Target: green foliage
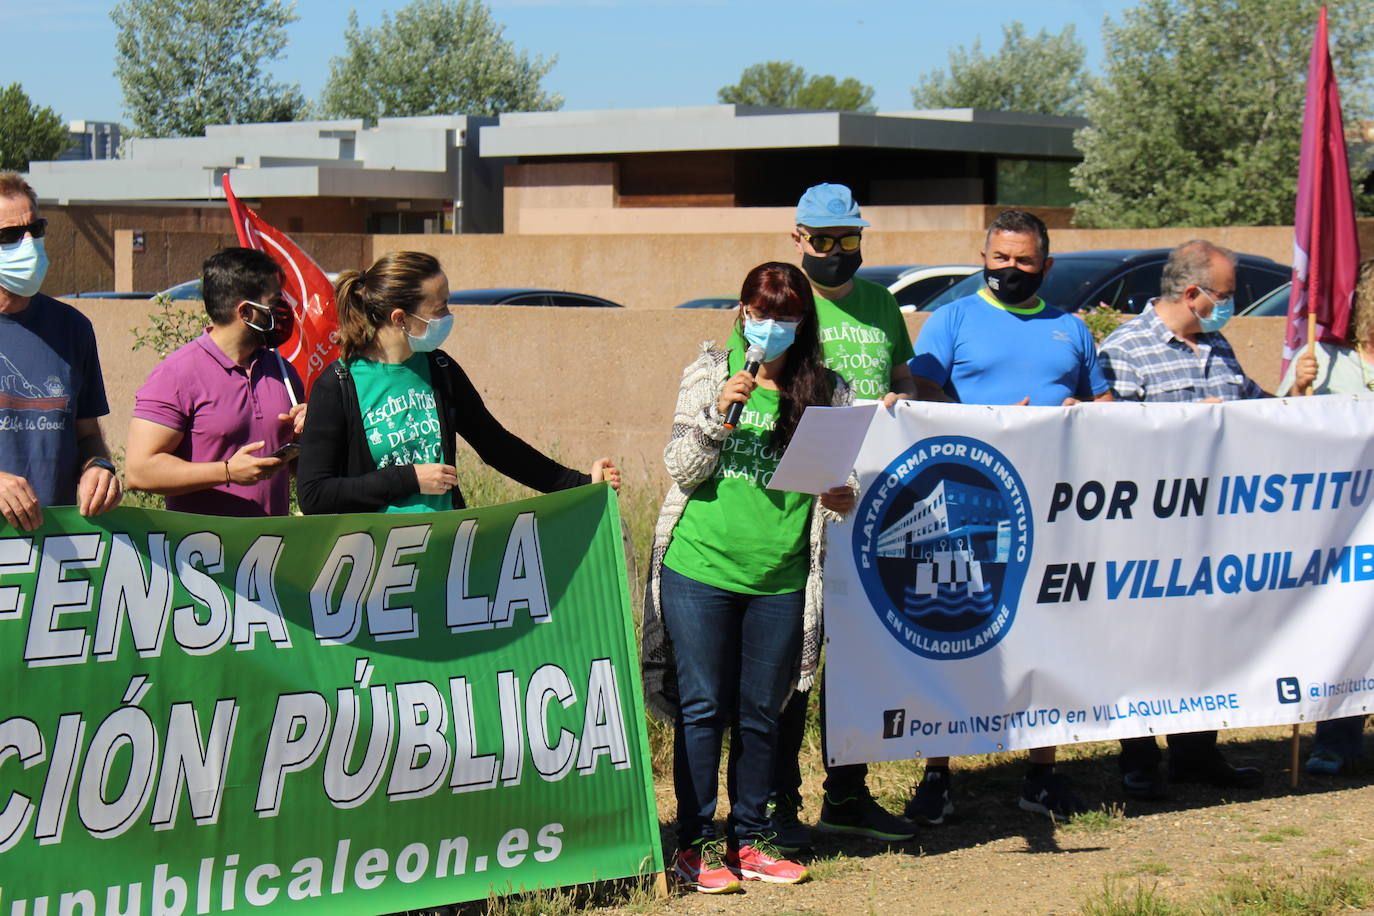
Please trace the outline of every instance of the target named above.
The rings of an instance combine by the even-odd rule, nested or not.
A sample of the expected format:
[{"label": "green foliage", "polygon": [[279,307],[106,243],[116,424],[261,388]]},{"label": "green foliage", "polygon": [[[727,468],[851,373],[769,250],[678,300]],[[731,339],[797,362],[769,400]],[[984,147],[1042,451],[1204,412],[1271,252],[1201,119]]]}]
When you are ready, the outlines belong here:
[{"label": "green foliage", "polygon": [[[1287,225],[1293,220],[1308,59],[1317,17],[1317,3],[1306,0],[1145,0],[1105,26],[1106,74],[1089,92],[1086,111],[1091,125],[1079,131],[1075,141],[1085,157],[1074,173],[1073,186],[1081,195],[1075,220],[1083,226],[1134,228],[1201,225]],[[1341,86],[1347,125],[1355,122],[1363,108],[1363,84],[1370,78],[1374,38],[1374,0],[1349,0],[1331,6],[1329,26],[1332,60]]]},{"label": "green foliage", "polygon": [[134,339],[131,350],[152,349],[158,354],[159,359],[165,358],[169,353],[198,336],[206,326],[208,318],[203,308],[182,308],[166,295],[159,294],[152,299],[157,309],[151,313],[149,326],[132,328],[130,332]]},{"label": "green foliage", "polygon": [[1003,44],[995,55],[984,54],[977,39],[971,48],[958,47],[950,52],[948,71],[933,70],[924,75],[912,90],[913,102],[917,108],[973,108],[1059,115],[1082,114],[1088,79],[1084,71],[1085,46],[1076,38],[1073,25],[1068,25],[1059,34],[1051,34],[1042,29],[1036,36],[1028,36],[1022,23],[1014,21],[1003,27]]},{"label": "green foliage", "polygon": [[1101,808],[1091,809],[1074,814],[1064,826],[1065,830],[1087,833],[1103,833],[1124,826],[1125,820],[1124,808],[1118,803]]},{"label": "green foliage", "polygon": [[489,7],[480,0],[415,0],[394,15],[383,14],[380,26],[361,28],[354,10],[345,33],[346,53],[330,61],[330,77],[322,93],[321,107],[328,117],[370,118],[433,115],[495,115],[503,112],[554,110],[562,106],[562,96],[545,92],[540,84],[557,59],[538,57],[533,60],[502,37],[505,28],[492,19]]},{"label": "green foliage", "polygon": [[0,170],[27,171],[31,161],[40,161],[53,159],[71,144],[67,128],[61,117],[49,107],[37,107],[16,81],[0,90]]},{"label": "green foliage", "polygon": [[200,136],[209,124],[286,121],[304,116],[307,106],[298,86],[275,83],[262,70],[262,64],[278,57],[288,42],[284,27],[298,18],[290,5],[277,0],[121,0],[110,13],[117,28],[115,73],[123,88],[125,104],[138,134],[149,137]]},{"label": "green foliage", "polygon": [[1092,334],[1096,343],[1100,344],[1102,340],[1117,328],[1125,317],[1124,313],[1105,305],[1100,305],[1095,308],[1084,311],[1079,317],[1083,320]]},{"label": "green foliage", "polygon": [[851,77],[839,79],[831,75],[807,74],[804,68],[790,62],[768,61],[744,68],[738,83],[720,88],[717,95],[721,103],[805,109],[873,111],[873,88]]}]

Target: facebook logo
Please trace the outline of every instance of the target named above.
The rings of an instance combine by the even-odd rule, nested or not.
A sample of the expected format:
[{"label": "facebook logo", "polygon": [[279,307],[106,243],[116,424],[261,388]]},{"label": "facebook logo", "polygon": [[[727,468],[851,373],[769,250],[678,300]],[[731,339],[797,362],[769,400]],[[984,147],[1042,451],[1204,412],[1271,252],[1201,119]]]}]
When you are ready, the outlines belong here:
[{"label": "facebook logo", "polygon": [[1296,677],[1283,677],[1277,679],[1276,683],[1278,702],[1282,704],[1289,704],[1298,703],[1301,698],[1300,684]]},{"label": "facebook logo", "polygon": [[884,724],[883,735],[884,739],[900,738],[903,734],[905,718],[905,709],[892,709],[884,711],[883,716]]}]

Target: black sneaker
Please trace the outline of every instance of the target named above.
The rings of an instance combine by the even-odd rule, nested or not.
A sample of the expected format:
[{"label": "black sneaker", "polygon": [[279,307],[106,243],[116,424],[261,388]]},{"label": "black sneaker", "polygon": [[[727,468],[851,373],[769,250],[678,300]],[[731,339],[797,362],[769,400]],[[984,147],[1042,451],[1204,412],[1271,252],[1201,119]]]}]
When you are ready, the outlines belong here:
[{"label": "black sneaker", "polygon": [[1122,775],[1122,787],[1125,794],[1132,798],[1147,800],[1158,800],[1166,797],[1163,775],[1160,766],[1156,764],[1151,766],[1125,772]]},{"label": "black sneaker", "polygon": [[769,821],[768,830],[773,833],[772,843],[779,849],[786,852],[794,852],[811,846],[812,840],[811,829],[800,821],[798,814],[799,805],[788,798],[780,798],[769,802],[767,809]]},{"label": "black sneaker", "polygon": [[1067,778],[1057,773],[1052,772],[1047,775],[1040,777],[1029,775],[1024,778],[1022,795],[1019,801],[1020,809],[1046,815],[1056,821],[1066,821],[1074,815],[1086,811],[1087,807],[1074,793]]},{"label": "black sneaker", "polygon": [[829,793],[825,793],[817,828],[828,832],[852,834],[879,840],[895,842],[911,839],[915,834],[915,827],[906,819],[889,813],[876,802],[865,787],[856,795],[836,800]]},{"label": "black sneaker", "polygon": [[1258,768],[1250,766],[1233,766],[1226,761],[1218,750],[1195,759],[1174,759],[1171,754],[1168,771],[1170,781],[1181,783],[1204,783],[1223,788],[1239,788],[1250,789],[1259,787],[1263,781],[1263,772]]},{"label": "black sneaker", "polygon": [[954,808],[951,797],[951,781],[949,769],[927,769],[919,785],[914,788],[913,796],[905,806],[904,815],[909,821],[930,826],[942,825],[946,816],[953,814]]}]

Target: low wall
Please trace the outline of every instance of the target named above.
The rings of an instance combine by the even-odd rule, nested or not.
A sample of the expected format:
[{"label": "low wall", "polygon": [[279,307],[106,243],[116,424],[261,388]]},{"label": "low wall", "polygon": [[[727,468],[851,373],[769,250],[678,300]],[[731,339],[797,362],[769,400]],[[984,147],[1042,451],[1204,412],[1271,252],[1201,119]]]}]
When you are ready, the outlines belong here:
[{"label": "low wall", "polygon": [[[660,456],[668,437],[681,369],[694,359],[702,340],[727,340],[733,318],[730,312],[705,310],[657,311],[472,307],[457,309],[455,330],[446,349],[462,363],[494,414],[516,434],[578,466],[606,454],[615,458],[630,482],[644,482],[657,490],[667,485]],[[77,304],[95,325],[112,415],[103,424],[111,448],[123,448],[134,392],[158,360],[149,350],[131,351],[131,329],[147,326],[150,308],[143,302],[84,300]],[[1226,332],[1247,372],[1269,391],[1277,382],[1284,318],[1236,319]],[[925,315],[908,315],[908,327],[914,338]]]},{"label": "low wall", "polygon": [[[735,296],[747,270],[767,260],[798,261],[785,223],[777,231],[718,234],[582,235],[377,235],[299,234],[294,238],[327,272],[367,266],[387,251],[411,249],[432,253],[443,263],[453,289],[495,287],[544,287],[600,295],[634,309],[663,309],[699,296]],[[1285,226],[1140,230],[1055,229],[1051,237],[1054,252],[1097,249],[1171,247],[1193,238],[1207,238],[1239,251],[1270,257],[1283,265],[1291,262],[1293,231]],[[147,231],[143,252],[132,252],[130,232],[114,232],[118,289],[158,290],[197,276],[203,257],[235,241],[228,233]],[[981,230],[891,231],[877,227],[865,233],[864,258],[869,265],[975,263],[984,238]],[[1374,254],[1374,221],[1360,222],[1362,250]]]}]

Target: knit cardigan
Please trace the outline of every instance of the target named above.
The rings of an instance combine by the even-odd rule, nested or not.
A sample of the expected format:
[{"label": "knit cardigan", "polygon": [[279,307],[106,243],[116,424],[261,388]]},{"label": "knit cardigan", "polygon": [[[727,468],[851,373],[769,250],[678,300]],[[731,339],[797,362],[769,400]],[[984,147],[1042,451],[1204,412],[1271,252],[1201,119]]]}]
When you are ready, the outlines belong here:
[{"label": "knit cardigan", "polygon": [[[660,585],[663,562],[676,526],[694,489],[712,476],[720,457],[722,443],[730,433],[716,404],[723,385],[729,376],[728,350],[714,348],[711,343],[702,344],[702,353],[684,372],[678,396],[670,440],[664,451],[665,465],[674,482],[665,499],[656,524],[644,599],[641,661],[647,705],[652,713],[669,722],[677,715],[679,697],[672,645],[662,615]],[[825,508],[816,499],[809,521],[809,566],[805,589],[802,647],[793,681],[796,690],[808,690],[814,681],[818,665],[821,637],[822,575],[825,546],[825,521],[839,521],[843,516]],[[831,406],[850,406],[854,400],[850,387],[837,375],[831,374],[833,389]]]}]

